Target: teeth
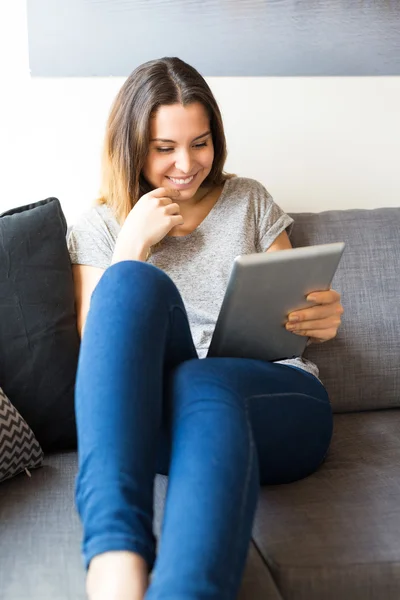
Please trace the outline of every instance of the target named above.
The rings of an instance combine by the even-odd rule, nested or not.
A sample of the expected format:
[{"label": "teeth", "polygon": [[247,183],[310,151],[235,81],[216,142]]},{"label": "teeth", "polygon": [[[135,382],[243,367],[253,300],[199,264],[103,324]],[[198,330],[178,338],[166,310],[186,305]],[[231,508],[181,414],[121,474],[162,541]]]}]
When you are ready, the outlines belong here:
[{"label": "teeth", "polygon": [[170,177],[169,178],[173,183],[178,184],[187,184],[191,182],[193,180],[194,176],[192,176],[186,179],[177,179]]}]

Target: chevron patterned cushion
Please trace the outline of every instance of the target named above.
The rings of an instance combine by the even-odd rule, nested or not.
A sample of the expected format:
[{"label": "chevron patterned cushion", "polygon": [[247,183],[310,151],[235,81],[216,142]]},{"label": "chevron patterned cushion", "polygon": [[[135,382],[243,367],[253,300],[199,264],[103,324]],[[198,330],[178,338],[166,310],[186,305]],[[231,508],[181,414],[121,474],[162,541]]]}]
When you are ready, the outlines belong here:
[{"label": "chevron patterned cushion", "polygon": [[43,461],[43,451],[30,428],[0,388],[0,481],[7,479],[27,469],[36,468],[41,466]]}]

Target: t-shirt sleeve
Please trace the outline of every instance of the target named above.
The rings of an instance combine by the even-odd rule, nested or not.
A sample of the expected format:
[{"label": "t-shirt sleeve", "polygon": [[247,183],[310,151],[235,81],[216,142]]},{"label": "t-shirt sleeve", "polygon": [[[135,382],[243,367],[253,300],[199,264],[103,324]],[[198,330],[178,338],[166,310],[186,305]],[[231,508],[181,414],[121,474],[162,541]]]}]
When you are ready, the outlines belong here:
[{"label": "t-shirt sleeve", "polygon": [[279,207],[275,202],[272,197],[262,184],[255,182],[256,185],[254,191],[256,206],[256,217],[258,236],[258,244],[260,251],[266,251],[281,233],[286,230],[289,237],[293,226],[294,220]]},{"label": "t-shirt sleeve", "polygon": [[73,225],[68,237],[68,248],[72,264],[78,264],[96,267],[106,269],[110,266],[115,245],[115,241],[107,225],[94,208],[81,216],[77,222]]}]

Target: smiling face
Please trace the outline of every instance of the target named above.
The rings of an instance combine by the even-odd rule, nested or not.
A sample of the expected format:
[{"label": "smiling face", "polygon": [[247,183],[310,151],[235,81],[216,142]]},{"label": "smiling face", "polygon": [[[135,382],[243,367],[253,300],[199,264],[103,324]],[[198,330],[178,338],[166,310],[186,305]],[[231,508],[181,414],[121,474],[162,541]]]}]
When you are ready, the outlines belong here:
[{"label": "smiling face", "polygon": [[150,141],[149,150],[143,170],[143,176],[154,188],[165,187],[180,190],[180,200],[189,200],[194,197],[199,188],[211,171],[214,157],[214,151],[208,114],[201,103],[195,102],[184,107],[180,104],[166,105],[161,106],[150,121]]}]

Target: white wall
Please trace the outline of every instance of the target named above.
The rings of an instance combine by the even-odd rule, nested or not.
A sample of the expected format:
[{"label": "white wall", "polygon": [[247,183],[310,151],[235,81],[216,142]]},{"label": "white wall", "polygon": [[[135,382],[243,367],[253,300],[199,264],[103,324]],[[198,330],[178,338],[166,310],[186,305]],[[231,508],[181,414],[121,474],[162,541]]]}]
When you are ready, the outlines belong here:
[{"label": "white wall", "polygon": [[[340,208],[372,208],[382,206],[400,206],[400,77],[369,78],[208,78],[219,103],[224,117],[229,150],[227,169],[238,174],[260,179],[286,211],[316,211]],[[98,190],[100,152],[104,127],[110,105],[123,80],[118,78],[66,79],[31,79],[29,73],[25,0],[0,3],[0,211],[52,195],[60,199],[69,223],[95,199]]]}]

